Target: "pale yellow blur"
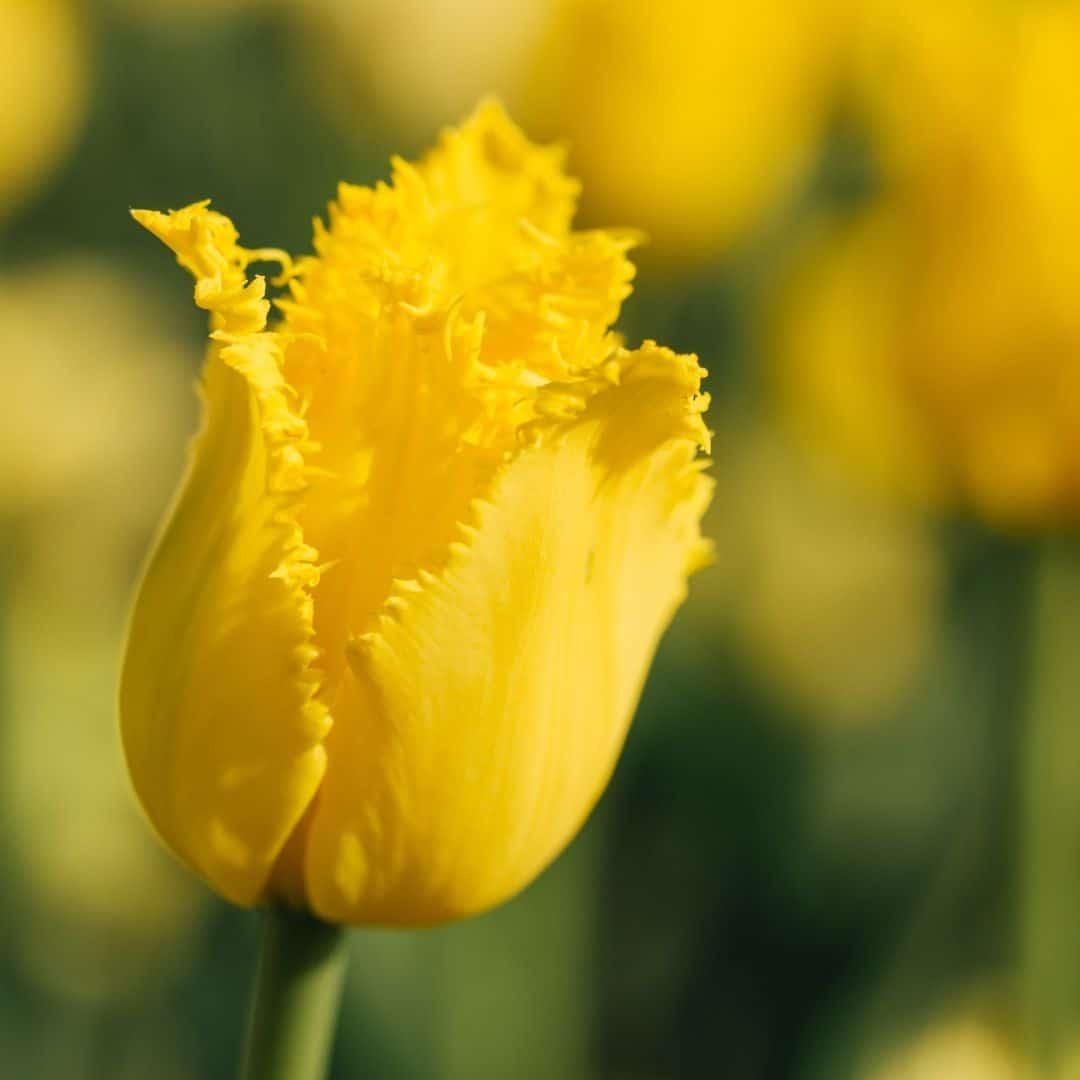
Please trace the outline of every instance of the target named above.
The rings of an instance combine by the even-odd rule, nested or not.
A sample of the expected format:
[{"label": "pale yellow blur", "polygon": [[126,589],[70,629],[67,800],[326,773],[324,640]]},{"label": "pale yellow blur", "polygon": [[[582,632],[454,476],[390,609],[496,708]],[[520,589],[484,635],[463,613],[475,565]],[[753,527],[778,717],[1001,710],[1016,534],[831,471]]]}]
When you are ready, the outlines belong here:
[{"label": "pale yellow blur", "polygon": [[8,700],[2,735],[3,815],[18,893],[26,901],[15,946],[23,970],[55,992],[92,999],[135,996],[180,961],[179,942],[197,910],[195,891],[151,843],[120,764],[115,726],[115,674],[136,552],[153,526],[169,484],[178,470],[191,411],[183,354],[170,344],[147,290],[103,260],[68,260],[8,273],[0,284],[0,363],[11,406],[0,439],[0,530],[11,580],[2,628]]},{"label": "pale yellow blur", "polygon": [[725,463],[721,495],[711,516],[711,531],[717,538],[717,568],[705,577],[689,608],[712,635],[729,619],[740,650],[767,690],[822,727],[846,727],[885,719],[912,692],[937,642],[941,624],[943,559],[933,531],[924,520],[855,491],[842,473],[807,462],[779,437],[760,430],[728,435],[719,455]]},{"label": "pale yellow blur", "polygon": [[0,40],[5,48],[0,70],[0,222],[33,198],[70,149],[86,110],[90,76],[89,40],[80,13],[81,5],[72,0],[0,0]]},{"label": "pale yellow blur", "polygon": [[1008,1008],[992,1007],[986,1000],[947,1008],[907,1042],[881,1055],[877,1063],[859,1072],[859,1080],[1080,1080],[1080,1049],[1065,1055],[1064,1060],[1051,1067],[1036,1068],[1022,1050],[1015,1020]]},{"label": "pale yellow blur", "polygon": [[146,522],[148,501],[161,498],[156,486],[176,464],[176,438],[194,411],[184,392],[189,382],[182,369],[187,356],[145,312],[154,309],[153,297],[134,301],[134,281],[104,260],[71,258],[6,272],[0,302],[0,363],[10,407],[0,427],[0,515],[32,518],[78,497],[99,505],[102,522],[112,513]]},{"label": "pale yellow blur", "polygon": [[[1035,1080],[1035,1074],[1018,1055],[1009,1037],[978,1015],[964,1014],[941,1021],[891,1056],[882,1065],[864,1072],[862,1080]],[[1068,1080],[1066,1073],[1059,1080]]]},{"label": "pale yellow blur", "polygon": [[307,49],[305,74],[346,133],[354,133],[358,124],[373,117],[401,138],[426,141],[440,127],[455,120],[481,98],[495,92],[510,104],[521,100],[536,39],[549,18],[550,0],[314,0],[293,12]]}]

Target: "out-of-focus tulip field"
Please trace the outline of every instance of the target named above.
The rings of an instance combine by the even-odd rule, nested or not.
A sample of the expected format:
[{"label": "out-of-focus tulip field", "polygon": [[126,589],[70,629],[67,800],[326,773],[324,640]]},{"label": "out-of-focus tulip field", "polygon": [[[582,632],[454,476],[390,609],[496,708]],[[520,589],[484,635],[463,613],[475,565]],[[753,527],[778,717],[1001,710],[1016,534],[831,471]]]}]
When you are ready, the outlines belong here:
[{"label": "out-of-focus tulip field", "polygon": [[117,735],[116,684],[133,589],[198,423],[197,379],[207,328],[173,259],[130,220],[131,207],[178,208],[211,196],[251,246],[311,250],[311,225],[344,180],[367,185],[386,177],[391,154],[413,156],[485,98],[497,98],[534,141],[563,143],[583,193],[578,224],[638,230],[637,275],[618,328],[633,346],[648,337],[697,356],[708,371],[716,494],[704,527],[715,549],[662,643],[613,781],[579,838],[527,891],[494,912],[435,930],[355,930],[331,1077],[442,1080],[991,1080],[1080,1078],[1080,452],[1080,3],[1075,0],[715,0],[0,0],[0,808],[0,1077],[20,1080],[222,1080],[235,1074],[256,947],[256,917],[222,902],[157,844],[130,790]]}]

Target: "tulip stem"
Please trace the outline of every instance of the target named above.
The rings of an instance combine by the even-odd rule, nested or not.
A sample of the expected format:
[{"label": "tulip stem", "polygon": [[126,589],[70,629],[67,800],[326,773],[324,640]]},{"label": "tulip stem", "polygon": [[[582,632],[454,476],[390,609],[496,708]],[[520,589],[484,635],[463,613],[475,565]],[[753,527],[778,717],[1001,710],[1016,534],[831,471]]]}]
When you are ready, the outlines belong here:
[{"label": "tulip stem", "polygon": [[1080,696],[1080,664],[1076,663],[1080,633],[1080,550],[1059,541],[1047,543],[1037,585],[1029,712],[1027,718],[1024,772],[1024,829],[1021,871],[1021,992],[1029,1050],[1040,1075],[1055,1075],[1070,1044],[1080,1012],[1080,765],[1080,733],[1076,713]]},{"label": "tulip stem", "polygon": [[326,1074],[341,999],[347,955],[345,931],[339,926],[325,923],[309,915],[272,905],[265,912],[252,1012],[241,1076],[243,1080],[323,1080]]}]

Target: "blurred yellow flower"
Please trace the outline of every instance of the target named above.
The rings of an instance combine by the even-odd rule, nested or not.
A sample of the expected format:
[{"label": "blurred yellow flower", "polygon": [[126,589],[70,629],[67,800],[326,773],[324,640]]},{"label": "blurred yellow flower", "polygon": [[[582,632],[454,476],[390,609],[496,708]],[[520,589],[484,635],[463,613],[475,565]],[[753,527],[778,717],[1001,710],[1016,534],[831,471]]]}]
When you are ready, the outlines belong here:
[{"label": "blurred yellow flower", "polygon": [[715,570],[705,575],[687,607],[686,619],[697,621],[703,635],[715,636],[720,623],[730,620],[736,642],[767,691],[820,727],[843,728],[887,719],[924,670],[940,629],[943,569],[940,551],[925,519],[859,493],[838,472],[814,466],[774,434],[759,430],[733,429],[723,441],[724,487],[712,513],[712,534],[719,537]]},{"label": "blurred yellow flower", "polygon": [[504,100],[515,101],[520,97],[531,51],[548,16],[550,0],[362,0],[315,0],[291,10],[299,26],[298,40],[306,47],[306,78],[337,115],[344,131],[355,132],[357,115],[374,115],[398,137],[427,138],[430,132],[457,118],[482,96],[496,91]]},{"label": "blurred yellow flower", "polygon": [[815,0],[765,0],[755,4],[677,0],[663,4],[640,0],[558,0],[550,36],[534,69],[530,100],[544,126],[569,138],[573,166],[584,177],[589,209],[642,225],[659,256],[694,259],[714,255],[762,219],[767,210],[791,189],[816,156],[832,96],[842,24],[832,4]]},{"label": "blurred yellow flower", "polygon": [[[710,492],[697,449],[707,443],[698,363],[652,344],[627,352],[609,330],[631,285],[630,234],[571,230],[578,185],[563,174],[559,150],[531,146],[497,106],[488,104],[414,166],[395,159],[391,185],[341,186],[327,225],[316,224],[313,258],[242,249],[231,222],[200,204],[172,214],[137,213],[196,277],[195,302],[210,312],[213,342],[204,373],[205,421],[184,486],[143,582],[133,618],[121,689],[122,728],[129,767],[143,804],[164,840],[224,895],[244,905],[281,895],[334,921],[419,924],[461,917],[499,903],[527,884],[569,841],[602,791],[614,766],[655,644],[706,551],[697,526]],[[263,278],[245,279],[246,267],[258,259],[280,259],[291,294],[270,327]]]},{"label": "blurred yellow flower", "polygon": [[68,148],[85,108],[88,89],[88,44],[79,13],[80,5],[72,0],[0,0],[0,40],[7,46],[0,70],[0,220],[31,195]]},{"label": "blurred yellow flower", "polygon": [[764,0],[758,4],[600,0],[321,0],[292,12],[309,30],[310,80],[354,128],[358,108],[407,135],[417,135],[453,118],[478,95],[495,92],[525,112],[536,127],[569,143],[572,169],[584,176],[587,212],[594,218],[634,221],[649,233],[649,254],[672,260],[711,257],[756,224],[793,187],[815,158],[831,100],[843,23],[837,14],[840,0]]},{"label": "blurred yellow flower", "polygon": [[1016,15],[1025,4],[996,3],[991,0],[952,0],[944,5],[931,0],[855,0],[847,4],[844,19],[845,61],[855,100],[874,132],[881,161],[890,176],[917,176],[920,170],[935,167],[935,159],[955,151],[955,140],[964,138],[985,119],[1012,42]]},{"label": "blurred yellow flower", "polygon": [[1034,1080],[1034,1072],[1016,1051],[1013,1039],[977,1014],[965,1012],[942,1020],[879,1066],[863,1074],[866,1080],[988,1080]]},{"label": "blurred yellow flower", "polygon": [[[885,486],[933,504],[964,506],[1007,528],[1071,524],[1080,517],[1080,319],[1080,190],[1071,181],[1077,144],[1068,134],[1080,97],[1074,74],[1080,47],[1080,5],[1010,5],[1008,23],[965,43],[979,50],[979,63],[959,64],[952,49],[921,49],[928,34],[901,37],[894,48],[912,47],[912,56],[901,67],[915,88],[902,108],[873,107],[886,173],[885,197],[851,223],[823,229],[801,262],[784,302],[776,342],[778,388],[787,414],[811,441],[847,457]],[[961,68],[970,82],[961,93],[950,80]],[[915,109],[910,100],[940,103],[940,108]]]},{"label": "blurred yellow flower", "polygon": [[36,518],[54,513],[57,506],[85,499],[96,523],[95,534],[122,521],[134,530],[144,529],[159,510],[160,484],[175,466],[176,438],[190,420],[184,371],[191,359],[162,330],[159,307],[147,297],[147,290],[103,260],[68,258],[10,272],[3,277],[0,304],[0,369],[10,407],[0,428],[0,518]]}]

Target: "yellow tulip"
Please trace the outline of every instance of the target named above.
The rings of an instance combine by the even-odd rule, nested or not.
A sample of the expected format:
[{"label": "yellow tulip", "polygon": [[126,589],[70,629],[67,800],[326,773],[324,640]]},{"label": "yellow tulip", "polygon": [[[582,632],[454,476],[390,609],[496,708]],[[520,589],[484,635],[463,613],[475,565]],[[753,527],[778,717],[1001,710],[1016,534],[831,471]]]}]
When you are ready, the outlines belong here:
[{"label": "yellow tulip", "polygon": [[[212,341],[203,378],[205,418],[188,473],[138,594],[122,680],[120,716],[128,765],[141,801],[162,838],[224,896],[242,905],[281,897],[338,923],[430,924],[495,906],[529,883],[571,839],[610,778],[655,645],[707,550],[698,527],[710,490],[697,449],[707,448],[700,366],[652,343],[628,352],[609,331],[632,280],[631,234],[571,230],[578,186],[563,174],[560,150],[530,145],[499,108],[489,103],[415,165],[395,159],[391,184],[340,187],[326,226],[316,222],[313,257],[243,249],[231,222],[201,203],[170,214],[135,213],[196,278],[195,301],[211,315]],[[289,292],[272,324],[262,277],[246,278],[247,266],[262,259],[280,260]]]}]

